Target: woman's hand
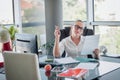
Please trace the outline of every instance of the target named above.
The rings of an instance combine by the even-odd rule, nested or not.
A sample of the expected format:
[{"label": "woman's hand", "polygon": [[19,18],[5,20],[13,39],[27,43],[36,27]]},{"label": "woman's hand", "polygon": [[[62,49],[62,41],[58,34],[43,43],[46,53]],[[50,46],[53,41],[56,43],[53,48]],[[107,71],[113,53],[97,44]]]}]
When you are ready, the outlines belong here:
[{"label": "woman's hand", "polygon": [[61,36],[60,30],[58,26],[56,26],[54,33],[55,37],[55,41],[56,39],[59,40],[60,38],[60,34]]},{"label": "woman's hand", "polygon": [[94,57],[95,59],[99,59],[99,53],[100,53],[99,49],[96,49],[92,52],[94,53]]}]

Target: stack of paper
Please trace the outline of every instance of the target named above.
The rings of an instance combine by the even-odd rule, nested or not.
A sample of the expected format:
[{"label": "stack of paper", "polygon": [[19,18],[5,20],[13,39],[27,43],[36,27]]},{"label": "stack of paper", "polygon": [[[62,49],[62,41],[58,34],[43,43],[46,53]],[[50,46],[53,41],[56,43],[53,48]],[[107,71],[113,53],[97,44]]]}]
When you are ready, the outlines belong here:
[{"label": "stack of paper", "polygon": [[79,63],[76,67],[76,68],[80,68],[89,69],[95,69],[98,65],[100,63],[93,63],[90,62],[86,63]]},{"label": "stack of paper", "polygon": [[3,67],[3,64],[4,60],[1,52],[0,55],[0,67]]},{"label": "stack of paper", "polygon": [[63,72],[58,74],[57,76],[61,77],[74,78],[78,78],[86,74],[88,71],[87,69],[77,68],[69,68],[69,69]]},{"label": "stack of paper", "polygon": [[58,59],[54,59],[54,61],[60,64],[68,64],[72,63],[76,63],[80,62],[76,60],[71,57],[67,57],[63,58],[58,58],[60,59],[56,58]]}]

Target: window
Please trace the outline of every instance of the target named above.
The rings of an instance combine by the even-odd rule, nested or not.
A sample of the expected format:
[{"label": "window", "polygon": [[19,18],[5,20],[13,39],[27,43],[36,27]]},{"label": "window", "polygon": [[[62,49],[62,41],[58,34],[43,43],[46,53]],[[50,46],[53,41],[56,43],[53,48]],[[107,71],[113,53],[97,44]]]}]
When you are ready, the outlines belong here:
[{"label": "window", "polygon": [[100,34],[100,44],[98,45],[102,46],[106,46],[106,47],[108,51],[107,53],[110,54],[120,54],[120,36],[119,38],[120,34],[120,26],[96,26],[95,31],[96,34]]},{"label": "window", "polygon": [[120,7],[120,3],[119,5],[120,1],[118,0],[94,0],[94,6],[95,14],[94,12],[95,17],[95,21],[120,21],[120,9],[119,11]]},{"label": "window", "polygon": [[14,19],[13,16],[14,18],[13,13],[14,15],[13,10],[14,12],[13,7],[13,0],[1,0],[0,5],[0,24],[14,24]]},{"label": "window", "polygon": [[23,32],[29,33],[42,34],[44,33],[45,35],[45,13],[44,4],[44,0],[21,0],[21,7],[22,11],[21,9],[22,19],[22,26]]},{"label": "window", "polygon": [[120,33],[120,14],[119,7],[120,9],[119,0],[94,0],[94,19],[93,26],[96,25],[98,26],[95,26],[95,31],[96,35],[98,32],[101,36],[100,37],[100,46],[105,46],[107,48],[107,52],[108,56],[110,54],[120,54],[120,37],[119,39]]},{"label": "window", "polygon": [[40,39],[39,38],[41,34],[46,34],[45,23],[45,11],[44,0],[21,0],[21,7],[22,21],[22,32],[33,34],[37,34],[38,38],[38,46],[40,46]]},{"label": "window", "polygon": [[63,0],[63,20],[66,21],[74,21],[78,19],[85,20],[86,20],[87,17],[86,12],[86,0]]}]

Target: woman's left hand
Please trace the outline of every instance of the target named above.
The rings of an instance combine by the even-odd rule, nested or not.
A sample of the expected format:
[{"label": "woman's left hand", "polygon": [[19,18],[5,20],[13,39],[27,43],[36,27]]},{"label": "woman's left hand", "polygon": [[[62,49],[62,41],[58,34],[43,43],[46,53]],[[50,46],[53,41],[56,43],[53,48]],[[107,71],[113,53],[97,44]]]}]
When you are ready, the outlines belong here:
[{"label": "woman's left hand", "polygon": [[96,49],[92,52],[94,53],[94,57],[95,59],[99,59],[99,55],[100,51],[99,49]]}]

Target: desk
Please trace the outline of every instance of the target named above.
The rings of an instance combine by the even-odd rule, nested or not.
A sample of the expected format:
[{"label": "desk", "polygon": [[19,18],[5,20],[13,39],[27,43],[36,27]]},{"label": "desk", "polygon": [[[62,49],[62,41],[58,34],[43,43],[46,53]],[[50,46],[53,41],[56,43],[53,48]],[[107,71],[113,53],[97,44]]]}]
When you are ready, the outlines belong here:
[{"label": "desk", "polygon": [[0,80],[6,80],[5,77],[5,75],[4,74],[0,74]]},{"label": "desk", "polygon": [[[96,68],[92,70],[90,70],[88,76],[87,75],[86,80],[119,80],[120,78],[119,73],[120,75],[120,63],[116,63],[103,61],[100,61],[100,65]],[[45,74],[45,70],[42,68],[40,68],[40,72],[41,74],[42,80],[66,80],[63,78],[56,77],[56,73],[51,73],[51,76],[49,77],[48,78]],[[0,80],[7,80],[5,78],[5,74],[0,74]]]},{"label": "desk", "polygon": [[[99,80],[97,79],[101,80],[113,80],[114,78],[114,80],[119,80],[120,78],[119,73],[120,75],[120,64],[119,63],[115,63],[104,61],[100,61],[100,65],[96,68],[92,70],[89,70],[89,72],[85,80]],[[54,75],[52,72],[50,77],[46,77],[44,69],[41,69],[42,79],[43,80],[60,80],[58,79],[63,80],[67,80],[62,78],[61,79],[55,76],[55,72]],[[113,76],[114,73],[115,75],[116,73],[117,79],[116,78],[116,77]],[[112,79],[110,78],[108,77],[111,77],[112,76]],[[104,79],[105,78],[107,79]]]}]

